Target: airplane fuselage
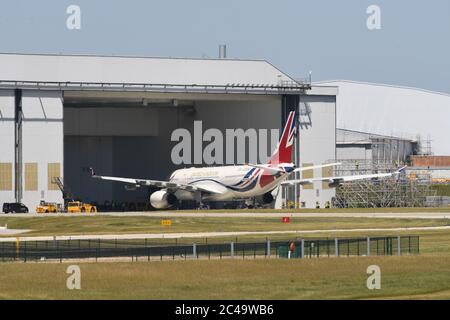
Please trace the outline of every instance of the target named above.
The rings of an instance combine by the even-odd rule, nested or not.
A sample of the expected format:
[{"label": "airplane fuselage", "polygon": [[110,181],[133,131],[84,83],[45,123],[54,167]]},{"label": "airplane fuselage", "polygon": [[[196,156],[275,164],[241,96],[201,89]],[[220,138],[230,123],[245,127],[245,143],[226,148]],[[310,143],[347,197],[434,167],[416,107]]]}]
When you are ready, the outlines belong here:
[{"label": "airplane fuselage", "polygon": [[[274,175],[269,174],[263,169],[245,165],[210,167],[181,169],[174,171],[170,178],[170,182],[195,186],[203,186],[207,185],[221,192],[217,194],[205,194],[202,199],[208,201],[227,201],[235,199],[242,199],[260,196],[275,189],[279,184],[283,180],[287,177],[287,172]],[[175,194],[179,200],[195,200],[195,195],[191,192],[181,190],[177,190]]]}]

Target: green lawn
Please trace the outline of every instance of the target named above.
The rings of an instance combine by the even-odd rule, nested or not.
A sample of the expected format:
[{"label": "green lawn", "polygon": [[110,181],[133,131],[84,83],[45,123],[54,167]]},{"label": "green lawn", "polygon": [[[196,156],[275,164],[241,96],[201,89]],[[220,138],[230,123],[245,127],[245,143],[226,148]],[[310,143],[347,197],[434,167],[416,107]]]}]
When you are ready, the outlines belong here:
[{"label": "green lawn", "polygon": [[331,213],[329,212],[338,213],[389,213],[393,212],[398,213],[431,212],[450,212],[450,207],[410,207],[412,208],[404,207],[399,208],[334,208],[309,209],[305,208],[293,209],[232,209],[234,210],[224,209],[218,210],[214,209],[205,211],[203,210],[178,210],[175,212],[201,213],[199,214],[210,213],[265,213],[263,212],[272,213]]},{"label": "green lawn", "polygon": [[[329,258],[294,260],[281,260],[275,259],[265,260],[177,261],[121,263],[81,263],[81,290],[69,291],[66,287],[66,269],[69,264],[32,263],[22,264],[0,264],[0,298],[5,299],[360,299],[383,298],[450,298],[450,256],[423,255],[423,256],[347,258]],[[367,267],[374,264],[381,268],[381,290],[370,291],[366,287]]]},{"label": "green lawn", "polygon": [[362,218],[292,218],[290,223],[282,223],[280,218],[224,218],[178,217],[172,218],[172,226],[161,226],[161,218],[132,216],[128,217],[106,216],[57,216],[53,217],[0,217],[0,225],[7,224],[9,229],[29,229],[33,231],[21,235],[23,236],[50,235],[105,234],[136,233],[199,232],[255,231],[297,230],[333,229],[348,228],[384,228],[426,226],[441,226],[450,225],[450,220],[438,219],[404,219]]},{"label": "green lawn", "polygon": [[[348,233],[335,232],[303,235],[271,235],[269,239],[291,239],[299,236],[308,238],[365,236],[409,234],[419,234],[421,254],[417,256],[316,258],[299,260],[272,259],[175,261],[129,262],[109,262],[89,263],[85,262],[43,263],[30,262],[26,263],[0,263],[0,299],[245,299],[362,299],[385,298],[424,299],[450,299],[450,231],[435,231]],[[173,218],[173,227],[161,227],[159,218],[142,217],[77,216],[73,217],[40,217],[26,218],[0,217],[0,224],[8,223],[9,228],[35,229],[30,235],[55,234],[117,233],[132,232],[172,232],[262,230],[290,230],[411,226],[430,226],[447,225],[449,220],[347,218],[294,218],[290,224],[283,224],[276,218]],[[69,264],[79,264],[82,274],[81,291],[66,290],[66,270]],[[380,265],[382,289],[373,291],[366,289],[367,267],[373,264]],[[238,241],[263,240],[266,236],[240,236]],[[232,238],[216,238],[207,242],[228,241]],[[184,241],[198,241],[191,238]]]}]

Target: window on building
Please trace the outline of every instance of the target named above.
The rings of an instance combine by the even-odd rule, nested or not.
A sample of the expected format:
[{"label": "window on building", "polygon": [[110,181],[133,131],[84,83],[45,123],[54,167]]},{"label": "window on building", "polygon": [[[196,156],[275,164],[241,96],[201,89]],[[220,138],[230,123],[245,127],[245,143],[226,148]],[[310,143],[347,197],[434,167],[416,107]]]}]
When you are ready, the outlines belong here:
[{"label": "window on building", "polygon": [[[332,177],[333,175],[333,167],[325,167],[323,168],[322,169],[322,178],[325,177]],[[327,190],[325,189],[330,189],[328,181],[323,181],[322,184],[322,189]]]},{"label": "window on building", "polygon": [[0,190],[3,191],[11,191],[13,187],[13,183],[12,178],[13,180],[12,173],[12,163],[0,163]]},{"label": "window on building", "polygon": [[[302,172],[302,178],[305,179],[310,179],[314,178],[314,170],[312,169],[308,170],[306,170]],[[306,184],[301,187],[305,190],[312,189],[314,189],[314,185],[312,184]],[[304,163],[303,162],[302,167],[309,167],[314,165],[311,163]]]},{"label": "window on building", "polygon": [[60,177],[61,176],[60,172],[60,163],[49,163],[48,166],[48,190],[59,190],[59,189],[55,181],[55,179]]},{"label": "window on building", "polygon": [[38,189],[38,164],[36,163],[25,163],[25,191],[37,191]]}]

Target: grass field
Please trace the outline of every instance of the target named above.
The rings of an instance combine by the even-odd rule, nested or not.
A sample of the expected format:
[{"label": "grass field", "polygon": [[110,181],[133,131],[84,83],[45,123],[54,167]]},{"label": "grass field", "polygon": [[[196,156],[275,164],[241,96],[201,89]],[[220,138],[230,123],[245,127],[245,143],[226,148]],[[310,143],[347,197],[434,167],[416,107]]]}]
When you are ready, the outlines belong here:
[{"label": "grass field", "polygon": [[[382,298],[450,298],[450,255],[441,256],[426,255],[402,257],[331,258],[294,260],[241,260],[164,262],[106,263],[92,263],[78,264],[81,269],[81,290],[67,290],[66,285],[66,271],[68,264],[38,264],[34,263],[22,264],[0,264],[0,298],[5,299],[242,299],[359,299]],[[367,267],[374,264],[381,268],[381,290],[370,291],[366,287]]]},{"label": "grass field", "polygon": [[[317,209],[313,208],[281,209],[273,209],[269,208],[265,209],[235,209],[231,210],[227,209],[215,209],[207,210],[206,212],[214,213],[245,212],[267,212],[290,213],[327,213],[331,212],[342,213],[354,213],[395,212],[401,213],[404,212],[450,212],[450,207],[410,207],[412,208],[404,207],[398,208],[331,208],[321,208]],[[205,213],[205,210],[178,210],[175,212],[192,212]]]},{"label": "grass field", "polygon": [[[450,299],[450,231],[417,231],[407,233],[420,235],[421,254],[417,256],[319,258],[296,260],[271,259],[178,261],[75,263],[81,267],[81,290],[70,291],[66,288],[67,266],[76,262],[52,263],[0,263],[0,299],[244,299],[377,299],[381,298],[424,299]],[[159,218],[96,216],[16,218],[8,216],[0,218],[0,224],[8,223],[9,228],[33,229],[30,235],[149,232],[179,232],[261,230],[290,230],[411,226],[431,226],[448,225],[448,220],[361,218],[293,218],[291,224],[284,224],[277,218],[174,218],[172,227],[161,227]],[[373,264],[380,265],[382,288],[374,291],[366,289],[367,267]],[[308,238],[332,236],[344,237],[364,235],[368,234],[334,232],[329,234],[307,234]],[[299,235],[270,235],[271,239],[288,239]],[[370,235],[398,235],[406,232],[374,232]],[[256,239],[262,240],[262,236],[239,236],[240,241]],[[225,241],[225,238],[217,238],[213,241]]]},{"label": "grass field", "polygon": [[[383,213],[389,213],[393,212],[398,213],[431,212],[450,212],[450,207],[413,207],[409,208],[405,207],[399,208],[336,208],[328,209],[324,208],[314,209],[305,208],[291,209],[237,209],[230,210],[228,209],[214,209],[208,210],[205,212],[214,213],[253,213],[251,212],[259,213],[263,212],[271,213],[275,212],[280,213],[327,213],[331,212],[336,213],[372,213],[376,212]],[[175,212],[200,213],[206,213],[202,210],[178,210]]]},{"label": "grass field", "polygon": [[33,230],[21,235],[25,236],[50,235],[110,234],[133,233],[162,233],[193,232],[216,232],[239,231],[264,231],[287,230],[302,230],[364,228],[380,228],[440,226],[450,225],[450,220],[438,219],[388,219],[378,218],[374,219],[366,218],[292,218],[290,223],[282,223],[280,218],[199,218],[182,217],[172,218],[172,226],[161,226],[161,218],[145,217],[87,216],[59,216],[55,217],[32,217],[28,218],[0,217],[0,225],[8,224],[8,229],[28,229]]},{"label": "grass field", "polygon": [[[421,255],[417,256],[389,257],[329,258],[294,260],[264,259],[235,260],[138,262],[75,263],[81,267],[81,290],[70,290],[66,288],[67,268],[71,263],[0,263],[0,299],[399,299],[450,299],[450,232],[436,231],[421,234]],[[382,289],[373,291],[366,288],[367,267],[374,264],[380,266]]]}]

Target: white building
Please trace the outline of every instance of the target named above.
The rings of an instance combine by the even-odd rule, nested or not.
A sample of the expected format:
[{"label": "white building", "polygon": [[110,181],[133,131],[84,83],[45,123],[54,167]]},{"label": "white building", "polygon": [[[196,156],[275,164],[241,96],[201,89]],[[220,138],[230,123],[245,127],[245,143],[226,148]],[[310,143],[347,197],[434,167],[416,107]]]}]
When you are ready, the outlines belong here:
[{"label": "white building", "polygon": [[[303,107],[304,124],[300,140],[300,154],[295,161],[305,164],[319,164],[335,158],[336,88],[300,84],[266,61],[259,60],[203,59],[184,59],[63,55],[0,54],[0,193],[0,202],[24,202],[32,212],[40,200],[62,203],[62,195],[53,179],[60,176],[75,197],[101,204],[107,201],[148,202],[149,190],[126,191],[123,185],[91,179],[87,168],[93,166],[99,174],[159,179],[166,179],[172,170],[179,168],[171,160],[171,150],[176,143],[171,141],[171,133],[177,128],[186,128],[192,132],[194,120],[202,120],[203,130],[216,127],[223,132],[227,128],[280,129],[288,112]],[[335,192],[318,184],[301,193],[306,206],[312,207],[318,199],[323,205]],[[290,191],[299,194],[300,189]]]},{"label": "white building", "polygon": [[420,139],[424,148],[427,140],[431,142],[431,152],[437,155],[450,155],[450,145],[449,141],[450,131],[450,94],[428,91],[415,88],[339,80],[337,81],[319,82],[318,85],[327,86],[336,86],[340,89],[337,98],[337,128],[410,140]]},{"label": "white building", "polygon": [[[121,184],[94,180],[89,177],[88,167],[94,167],[98,173],[106,175],[164,179],[174,170],[181,167],[171,161],[171,151],[176,142],[171,141],[171,133],[178,128],[185,128],[193,133],[195,121],[202,120],[203,132],[209,128],[217,128],[223,133],[232,128],[281,129],[288,111],[297,110],[301,113],[300,135],[294,161],[299,165],[315,165],[341,158],[348,159],[354,155],[339,148],[343,141],[336,138],[336,128],[351,132],[352,138],[361,135],[370,140],[377,136],[404,144],[397,150],[399,157],[411,151],[410,145],[420,134],[421,140],[432,140],[432,150],[435,154],[450,155],[449,133],[450,123],[450,95],[408,88],[343,81],[324,82],[312,85],[297,82],[265,60],[196,59],[64,55],[0,54],[0,202],[24,202],[32,211],[40,200],[62,203],[62,194],[54,182],[54,177],[60,177],[70,188],[74,197],[102,204],[106,202],[148,202],[149,190],[126,191]],[[327,183],[318,182],[312,185],[288,188],[279,193],[278,206],[289,200],[306,207],[322,206],[335,195],[335,190],[328,187]],[[303,173],[303,178],[319,177],[332,174],[329,168]],[[364,157],[374,157],[373,152],[364,153]],[[396,149],[383,150],[384,155]],[[360,146],[351,152],[362,151]],[[200,162],[193,165],[206,165]]]}]

